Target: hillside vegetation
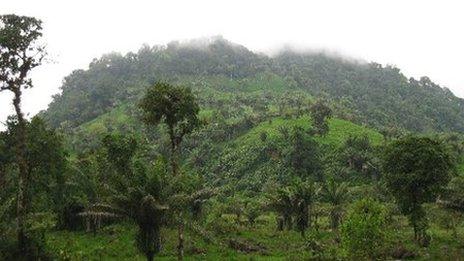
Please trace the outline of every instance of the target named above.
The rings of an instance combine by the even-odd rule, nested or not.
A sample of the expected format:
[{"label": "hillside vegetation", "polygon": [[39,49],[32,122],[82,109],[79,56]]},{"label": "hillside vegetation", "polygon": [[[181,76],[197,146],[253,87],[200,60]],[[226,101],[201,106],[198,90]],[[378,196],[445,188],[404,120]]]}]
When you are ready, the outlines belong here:
[{"label": "hillside vegetation", "polygon": [[[427,132],[434,131],[464,131],[464,100],[456,97],[451,91],[436,84],[425,76],[419,80],[407,79],[398,68],[371,63],[355,62],[343,58],[330,56],[320,53],[308,53],[285,50],[272,57],[254,53],[239,45],[217,38],[205,43],[181,43],[173,42],[165,46],[143,47],[136,53],[121,54],[111,53],[93,61],[86,70],[77,70],[65,78],[60,94],[56,95],[44,115],[48,122],[55,126],[65,125],[76,126],[93,119],[125,102],[135,102],[140,96],[145,88],[157,81],[181,82],[198,86],[198,96],[214,93],[249,93],[255,91],[266,91],[270,92],[296,90],[317,97],[323,96],[337,105],[337,113],[344,118],[378,128],[397,126],[413,131]],[[186,77],[190,81],[183,81]]]}]

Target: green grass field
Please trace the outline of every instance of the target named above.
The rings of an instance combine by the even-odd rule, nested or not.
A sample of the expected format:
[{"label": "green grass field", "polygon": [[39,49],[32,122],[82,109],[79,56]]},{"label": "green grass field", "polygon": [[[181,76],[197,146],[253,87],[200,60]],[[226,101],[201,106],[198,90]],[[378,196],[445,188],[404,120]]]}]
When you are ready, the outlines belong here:
[{"label": "green grass field", "polygon": [[[329,120],[329,132],[326,136],[320,137],[316,137],[316,140],[321,143],[331,145],[339,145],[345,141],[350,135],[367,135],[372,143],[375,145],[379,145],[383,140],[383,136],[376,131],[341,119],[334,119]],[[289,128],[298,127],[302,127],[303,129],[307,129],[311,127],[311,120],[308,116],[304,116],[296,119],[275,118],[271,121],[267,121],[263,122],[244,135],[236,139],[235,143],[245,144],[253,141],[259,139],[259,135],[263,132],[266,132],[269,138],[271,139],[279,134],[279,127],[285,127]]]},{"label": "green grass field", "polygon": [[[234,217],[230,215],[223,216],[230,231],[226,233],[219,233],[220,229],[207,231],[207,237],[198,233],[188,232],[186,236],[186,245],[185,250],[186,260],[301,260],[316,259],[323,260],[344,259],[344,254],[341,248],[341,244],[337,239],[336,232],[331,231],[328,227],[328,220],[326,216],[319,218],[319,233],[314,228],[308,231],[306,239],[302,238],[300,234],[295,231],[276,231],[275,216],[271,214],[267,214],[260,217],[253,227],[249,226],[244,220],[239,224],[235,224]],[[134,244],[135,225],[127,223],[106,226],[95,235],[91,232],[68,232],[60,231],[48,233],[46,237],[48,249],[57,256],[58,260],[145,260],[144,256],[138,253]],[[400,248],[405,249],[414,255],[414,260],[461,260],[464,255],[464,230],[462,226],[457,228],[457,236],[453,236],[452,231],[439,226],[435,216],[440,211],[430,206],[429,211],[432,220],[429,232],[432,238],[431,245],[427,248],[420,247],[413,241],[413,232],[404,216],[393,216],[385,230],[387,234],[384,249],[384,259],[392,259],[391,253]],[[175,229],[163,229],[163,247],[161,253],[156,256],[155,260],[175,260],[177,234]],[[316,242],[320,250],[314,253],[308,246]],[[233,246],[230,241],[239,242]]]}]

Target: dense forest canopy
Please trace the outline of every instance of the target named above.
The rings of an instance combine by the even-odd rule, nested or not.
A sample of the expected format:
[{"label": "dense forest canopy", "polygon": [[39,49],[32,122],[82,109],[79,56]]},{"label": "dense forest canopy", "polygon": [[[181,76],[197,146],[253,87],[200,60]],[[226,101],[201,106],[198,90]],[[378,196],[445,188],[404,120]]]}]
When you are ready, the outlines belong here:
[{"label": "dense forest canopy", "polygon": [[[94,59],[87,70],[77,70],[66,77],[61,88],[62,93],[55,95],[47,111],[43,113],[48,122],[57,127],[63,124],[75,127],[115,108],[121,104],[137,100],[145,88],[156,81],[173,81],[188,77],[208,81],[215,77],[224,77],[239,84],[249,79],[258,79],[264,75],[281,78],[283,88],[297,90],[309,95],[317,97],[322,96],[339,106],[346,119],[378,128],[396,126],[412,131],[426,132],[437,131],[464,131],[464,100],[455,96],[449,89],[443,88],[426,77],[419,79],[407,79],[398,68],[372,63],[364,63],[315,52],[299,52],[286,49],[271,57],[254,53],[242,46],[218,38],[210,41],[187,43],[172,42],[165,46],[144,46],[136,53],[130,53],[123,55],[116,53],[107,54],[98,59]],[[237,93],[248,91],[241,88],[226,88],[227,92]],[[218,91],[224,91],[224,87],[219,84],[212,87]],[[200,97],[205,94],[200,87],[197,91]]]}]

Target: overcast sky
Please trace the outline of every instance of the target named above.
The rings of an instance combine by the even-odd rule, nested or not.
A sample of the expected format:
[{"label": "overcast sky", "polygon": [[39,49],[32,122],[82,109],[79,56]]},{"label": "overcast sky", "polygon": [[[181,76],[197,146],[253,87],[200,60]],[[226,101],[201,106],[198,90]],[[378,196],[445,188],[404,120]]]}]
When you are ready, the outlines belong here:
[{"label": "overcast sky", "polygon": [[[325,49],[353,57],[398,66],[406,76],[418,77],[426,75],[436,82],[451,89],[457,96],[464,97],[464,74],[463,70],[464,52],[464,4],[459,1],[393,0],[379,1],[373,0],[307,1],[244,1],[240,0],[222,1],[217,0],[205,1],[200,0],[172,1],[122,1],[84,0],[48,1],[0,0],[0,14],[12,13],[37,17],[43,21],[44,40],[47,44],[50,57],[54,62],[42,66],[32,74],[35,87],[24,94],[24,109],[30,116],[47,107],[52,95],[58,93],[63,77],[75,69],[87,67],[91,59],[112,51],[122,52],[137,51],[142,44],[165,44],[170,41],[220,35],[229,40],[247,46],[250,50],[267,52],[285,44],[316,49]],[[2,92],[0,96],[0,121],[4,121],[7,115],[13,113],[9,94]]]}]

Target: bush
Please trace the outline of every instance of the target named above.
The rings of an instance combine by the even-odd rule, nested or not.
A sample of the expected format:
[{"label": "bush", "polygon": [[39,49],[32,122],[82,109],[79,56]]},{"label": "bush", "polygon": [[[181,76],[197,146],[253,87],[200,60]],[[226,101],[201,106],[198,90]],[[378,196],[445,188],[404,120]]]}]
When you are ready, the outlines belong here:
[{"label": "bush", "polygon": [[225,217],[218,217],[218,218],[214,220],[209,220],[212,222],[207,222],[206,227],[209,231],[213,231],[216,235],[227,235],[227,234],[235,232],[239,230],[239,228],[236,222],[233,222]]},{"label": "bush", "polygon": [[16,235],[14,233],[10,233],[1,235],[0,240],[0,260],[16,260],[20,261],[25,260],[52,260],[51,256],[45,249],[45,240],[43,232],[33,231],[28,231],[26,241],[26,249],[19,249],[16,239]]},{"label": "bush", "polygon": [[0,260],[14,260],[14,254],[17,250],[17,246],[13,236],[9,237],[7,235],[3,234],[0,237]]},{"label": "bush", "polygon": [[314,256],[322,255],[326,247],[323,242],[323,240],[320,233],[316,231],[312,231],[306,236],[305,248]]},{"label": "bush", "polygon": [[58,223],[58,227],[63,229],[72,230],[79,230],[84,229],[82,217],[78,216],[79,213],[84,211],[85,209],[84,205],[78,202],[70,202],[64,207],[62,216],[59,218]]},{"label": "bush", "polygon": [[383,248],[386,232],[385,234],[386,214],[385,207],[376,201],[369,199],[366,199],[355,202],[347,217],[342,225],[341,233],[343,248],[347,252],[349,257],[355,259],[373,259],[379,256]]}]

